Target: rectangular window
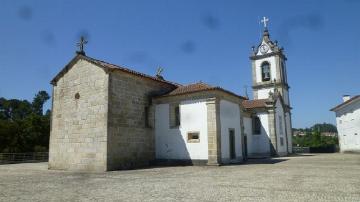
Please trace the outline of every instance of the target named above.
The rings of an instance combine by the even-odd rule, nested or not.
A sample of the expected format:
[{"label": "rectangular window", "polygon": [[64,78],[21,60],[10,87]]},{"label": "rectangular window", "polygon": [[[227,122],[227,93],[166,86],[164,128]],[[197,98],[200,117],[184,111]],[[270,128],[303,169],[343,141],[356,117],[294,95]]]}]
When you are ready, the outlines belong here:
[{"label": "rectangular window", "polygon": [[187,134],[188,138],[187,139],[188,143],[199,143],[200,141],[200,133],[198,132],[188,132]]},{"label": "rectangular window", "polygon": [[262,81],[270,81],[270,64],[268,62],[264,62],[261,66],[262,76]]},{"label": "rectangular window", "polygon": [[282,137],[280,137],[280,145],[283,146],[284,146],[284,138]]},{"label": "rectangular window", "polygon": [[229,129],[229,143],[230,155],[230,159],[235,159],[236,157],[235,142],[235,130],[233,129]]},{"label": "rectangular window", "polygon": [[180,110],[179,106],[176,106],[175,109],[175,126],[179,126],[180,124]]},{"label": "rectangular window", "polygon": [[284,134],[283,133],[283,121],[281,116],[278,116],[279,120],[279,125],[280,135]]},{"label": "rectangular window", "polygon": [[170,121],[169,119],[170,123],[170,128],[176,128],[180,126],[180,108],[179,104],[170,104],[169,115]]},{"label": "rectangular window", "polygon": [[253,133],[254,135],[258,135],[261,134],[261,123],[259,117],[255,116],[257,117],[253,117],[252,122],[253,129]]}]

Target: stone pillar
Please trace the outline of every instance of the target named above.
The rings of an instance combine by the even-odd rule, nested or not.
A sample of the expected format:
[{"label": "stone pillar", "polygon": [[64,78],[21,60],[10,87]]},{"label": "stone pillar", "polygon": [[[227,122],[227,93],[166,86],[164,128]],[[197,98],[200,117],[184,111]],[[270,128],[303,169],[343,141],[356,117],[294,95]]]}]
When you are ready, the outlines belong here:
[{"label": "stone pillar", "polygon": [[292,142],[292,125],[291,112],[289,112],[291,111],[287,112],[287,116],[289,116],[289,123],[286,124],[289,124],[290,131],[288,133],[288,153],[293,153]]},{"label": "stone pillar", "polygon": [[269,128],[269,136],[270,140],[269,141],[270,151],[270,155],[273,156],[277,156],[277,143],[276,126],[275,115],[276,115],[274,110],[272,109],[273,110],[269,110],[268,118]]},{"label": "stone pillar", "polygon": [[289,153],[289,148],[288,133],[288,125],[289,123],[287,121],[287,112],[285,112],[284,115],[284,122],[285,132],[286,146],[287,156]]},{"label": "stone pillar", "polygon": [[220,107],[219,100],[215,98],[207,101],[207,118],[208,140],[208,165],[220,165],[221,163],[221,137],[220,116]]},{"label": "stone pillar", "polygon": [[247,148],[245,146],[245,130],[243,118],[244,118],[243,111],[241,110],[241,106],[239,106],[240,110],[240,120],[241,136],[241,145],[243,161],[247,161],[247,150],[246,152]]},{"label": "stone pillar", "polygon": [[[253,86],[257,84],[257,80],[255,79],[257,79],[256,70],[255,60],[252,60],[252,82]],[[253,97],[254,99],[258,99],[258,90],[254,90],[254,87],[253,90]]]}]

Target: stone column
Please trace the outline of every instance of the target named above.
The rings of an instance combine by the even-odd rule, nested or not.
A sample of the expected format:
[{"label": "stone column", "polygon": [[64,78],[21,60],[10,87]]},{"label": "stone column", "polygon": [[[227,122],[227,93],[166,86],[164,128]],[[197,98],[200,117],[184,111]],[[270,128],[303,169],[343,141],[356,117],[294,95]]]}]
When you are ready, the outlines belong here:
[{"label": "stone column", "polygon": [[289,123],[286,123],[290,125],[290,131],[288,133],[288,153],[293,153],[292,144],[292,125],[291,112],[289,112],[291,111],[287,112],[287,116],[289,116]]},{"label": "stone column", "polygon": [[241,136],[241,142],[242,156],[243,158],[242,159],[243,161],[247,161],[247,152],[245,146],[245,141],[244,143],[245,137],[245,130],[243,118],[244,118],[243,112],[241,108],[241,106],[239,106],[240,110],[240,120]]},{"label": "stone column", "polygon": [[287,156],[289,153],[289,148],[288,133],[288,125],[289,123],[287,121],[287,112],[285,112],[284,115],[284,122],[285,132],[286,146]]},{"label": "stone column", "polygon": [[[255,60],[252,60],[252,82],[253,86],[257,84],[257,79],[256,81],[258,75],[256,75],[256,69]],[[258,90],[254,90],[254,87],[253,90],[253,95],[254,99],[258,99]]]},{"label": "stone column", "polygon": [[277,156],[277,143],[276,126],[275,115],[276,115],[274,110],[272,109],[267,112],[269,112],[268,116],[269,130],[269,136],[270,140],[269,141],[270,151],[270,155],[273,156]]},{"label": "stone column", "polygon": [[208,140],[208,165],[220,165],[221,163],[221,140],[220,113],[220,109],[219,100],[215,98],[207,101],[207,118]]}]

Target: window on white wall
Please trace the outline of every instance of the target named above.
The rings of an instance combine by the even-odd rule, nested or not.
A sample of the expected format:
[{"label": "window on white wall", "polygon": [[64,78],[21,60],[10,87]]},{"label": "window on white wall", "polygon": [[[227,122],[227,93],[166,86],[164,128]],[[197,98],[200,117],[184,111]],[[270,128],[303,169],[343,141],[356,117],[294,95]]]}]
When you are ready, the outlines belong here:
[{"label": "window on white wall", "polygon": [[284,146],[284,138],[282,137],[280,137],[280,145],[283,146]]},{"label": "window on white wall", "polygon": [[280,134],[283,135],[283,123],[282,116],[278,116],[279,120],[279,126]]},{"label": "window on white wall", "polygon": [[177,106],[175,108],[175,126],[179,126],[180,124],[180,108],[181,107]]},{"label": "window on white wall", "polygon": [[176,128],[180,126],[180,108],[179,104],[170,104],[169,115],[170,121],[169,119],[170,124],[170,128]]},{"label": "window on white wall", "polygon": [[258,135],[261,134],[261,122],[258,116],[254,116],[256,117],[253,117],[252,121],[252,125],[253,133],[254,135]]},{"label": "window on white wall", "polygon": [[262,81],[270,81],[270,65],[269,63],[265,61],[265,63],[264,61],[261,65],[262,78]]},{"label": "window on white wall", "polygon": [[187,139],[188,143],[199,143],[200,141],[200,133],[198,132],[188,132],[187,135],[188,138]]}]

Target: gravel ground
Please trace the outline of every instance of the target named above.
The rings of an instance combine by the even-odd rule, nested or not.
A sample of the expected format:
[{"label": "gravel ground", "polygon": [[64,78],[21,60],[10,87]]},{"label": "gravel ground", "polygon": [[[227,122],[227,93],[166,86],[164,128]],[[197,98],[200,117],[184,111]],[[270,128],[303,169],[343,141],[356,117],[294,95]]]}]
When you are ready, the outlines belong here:
[{"label": "gravel ground", "polygon": [[103,173],[78,173],[63,171],[47,171],[47,163],[28,163],[22,164],[0,165],[0,201],[360,201],[360,154],[317,154],[316,155],[298,156],[270,159],[251,160],[246,164],[216,167],[198,166],[176,167],[166,167],[124,171],[115,171]]}]

